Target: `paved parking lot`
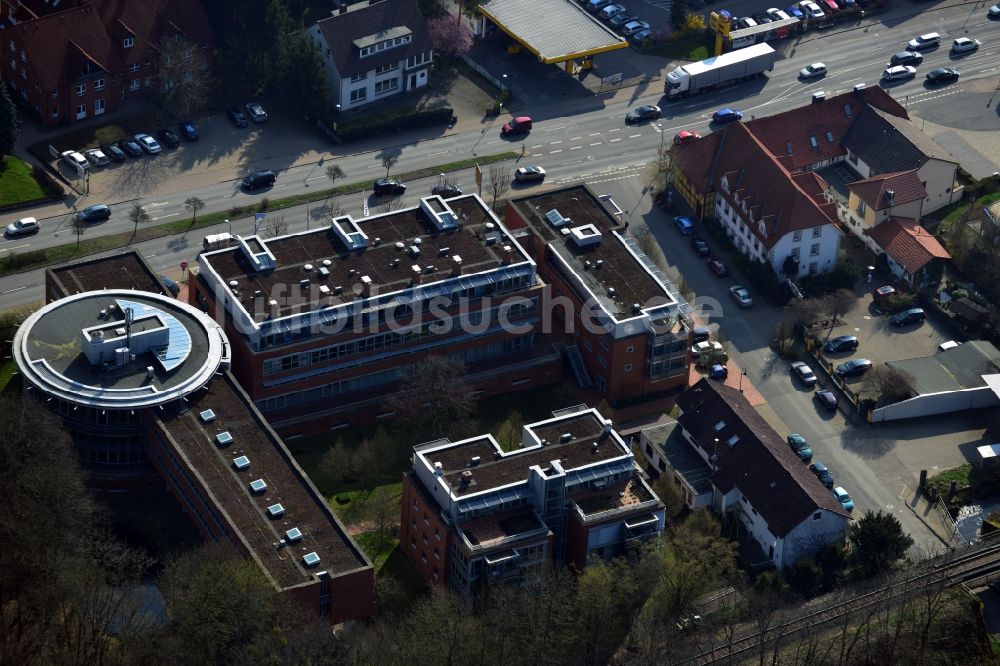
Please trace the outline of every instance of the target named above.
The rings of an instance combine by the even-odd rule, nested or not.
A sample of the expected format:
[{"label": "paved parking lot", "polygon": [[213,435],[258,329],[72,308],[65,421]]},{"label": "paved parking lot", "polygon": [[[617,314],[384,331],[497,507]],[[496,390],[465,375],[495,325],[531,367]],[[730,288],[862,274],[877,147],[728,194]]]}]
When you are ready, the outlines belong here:
[{"label": "paved parking lot", "polygon": [[[876,365],[889,361],[930,356],[936,353],[938,344],[952,338],[946,322],[938,322],[932,316],[922,323],[897,328],[889,324],[889,314],[881,312],[874,306],[870,290],[866,290],[852,309],[840,317],[844,324],[814,333],[820,341],[843,335],[855,335],[860,342],[857,351],[837,354],[823,354],[834,367],[850,359],[869,359]],[[864,382],[864,375],[847,379],[847,384],[856,387]]]}]

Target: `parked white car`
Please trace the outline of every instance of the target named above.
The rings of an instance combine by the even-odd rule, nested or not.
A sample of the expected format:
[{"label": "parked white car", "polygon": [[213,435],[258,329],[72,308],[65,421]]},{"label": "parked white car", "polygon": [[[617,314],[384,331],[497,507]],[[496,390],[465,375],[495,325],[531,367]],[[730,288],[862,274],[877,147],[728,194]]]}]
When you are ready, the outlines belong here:
[{"label": "parked white car", "polygon": [[813,19],[819,19],[824,18],[825,14],[816,3],[811,0],[802,0],[799,4],[800,9],[805,13],[808,18]]},{"label": "parked white car", "polygon": [[791,18],[789,14],[783,10],[776,8],[770,8],[765,11],[766,15],[774,21],[785,20]]},{"label": "parked white car", "polygon": [[68,165],[74,168],[78,168],[86,171],[90,169],[90,164],[83,155],[76,151],[69,150],[61,152],[60,156]]},{"label": "parked white car", "polygon": [[135,134],[133,138],[140,146],[144,151],[150,154],[156,154],[161,152],[161,145],[151,136],[145,133]]},{"label": "parked white car", "polygon": [[647,30],[651,27],[648,22],[639,20],[641,21],[634,21],[625,25],[622,30],[623,34],[627,37],[643,30]]}]

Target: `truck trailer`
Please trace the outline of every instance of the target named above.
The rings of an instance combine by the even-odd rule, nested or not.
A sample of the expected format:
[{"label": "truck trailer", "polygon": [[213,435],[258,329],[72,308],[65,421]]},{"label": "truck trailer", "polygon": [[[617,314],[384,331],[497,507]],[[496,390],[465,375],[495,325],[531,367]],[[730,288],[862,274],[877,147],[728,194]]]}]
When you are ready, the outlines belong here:
[{"label": "truck trailer", "polygon": [[773,69],[775,54],[774,49],[765,42],[697,62],[677,67],[666,76],[665,91],[669,98],[676,98],[705,91],[710,88],[717,87],[755,77]]}]

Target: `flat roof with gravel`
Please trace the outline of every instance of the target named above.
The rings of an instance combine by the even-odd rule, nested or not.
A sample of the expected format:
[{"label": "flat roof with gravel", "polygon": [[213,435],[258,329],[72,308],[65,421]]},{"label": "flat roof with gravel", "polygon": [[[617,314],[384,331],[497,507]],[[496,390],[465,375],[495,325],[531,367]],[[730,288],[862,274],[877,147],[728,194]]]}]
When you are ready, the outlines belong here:
[{"label": "flat roof with gravel", "polygon": [[479,7],[480,11],[501,30],[519,42],[546,64],[551,64],[629,47],[627,41],[605,26],[581,6],[570,0],[548,0],[542,4],[535,0],[493,0]]}]

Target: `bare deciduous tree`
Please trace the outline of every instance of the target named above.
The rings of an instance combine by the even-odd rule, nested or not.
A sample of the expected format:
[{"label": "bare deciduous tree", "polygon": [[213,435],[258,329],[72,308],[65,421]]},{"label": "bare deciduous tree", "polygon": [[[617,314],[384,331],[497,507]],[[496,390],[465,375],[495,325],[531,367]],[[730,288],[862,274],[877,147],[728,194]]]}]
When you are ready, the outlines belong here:
[{"label": "bare deciduous tree", "polygon": [[212,89],[210,78],[210,70],[205,54],[198,45],[177,34],[172,34],[163,38],[159,43],[157,69],[158,96],[161,107],[176,118],[187,118],[203,107]]},{"label": "bare deciduous tree", "polygon": [[262,226],[261,230],[266,238],[276,238],[287,234],[289,226],[283,216],[268,217]]},{"label": "bare deciduous tree", "polygon": [[877,402],[881,404],[891,404],[916,396],[915,379],[911,374],[884,363],[874,367],[866,374],[863,386],[864,393],[868,395],[874,395]]},{"label": "bare deciduous tree", "polygon": [[827,306],[822,300],[813,298],[795,299],[790,305],[790,309],[795,323],[805,326],[817,321],[825,311]]},{"label": "bare deciduous tree", "polygon": [[488,173],[488,191],[491,196],[491,208],[496,211],[497,201],[503,197],[509,190],[512,178],[511,168],[500,162],[490,165]]},{"label": "bare deciduous tree", "polygon": [[380,213],[390,213],[403,208],[405,204],[401,198],[392,196],[386,196],[380,198],[375,208]]},{"label": "bare deciduous tree", "polygon": [[133,237],[137,233],[138,225],[150,222],[151,218],[141,205],[135,204],[130,210],[128,214],[129,220],[134,223]]},{"label": "bare deciduous tree", "polygon": [[332,197],[334,193],[335,184],[338,179],[344,178],[346,175],[340,165],[332,164],[326,167],[325,174],[330,181],[331,185],[330,197]]},{"label": "bare deciduous tree", "polygon": [[204,201],[197,197],[192,196],[185,200],[184,204],[187,209],[192,211],[192,216],[191,225],[193,226],[196,220],[196,216],[199,211],[205,208],[206,205]]},{"label": "bare deciduous tree", "polygon": [[396,418],[401,425],[407,428],[412,437],[442,437],[454,432],[456,428],[467,428],[468,420],[475,410],[476,404],[469,386],[465,381],[465,368],[461,361],[450,357],[430,356],[416,363],[402,390],[388,400],[388,409],[396,413]]},{"label": "bare deciduous tree", "polygon": [[830,332],[836,325],[836,321],[838,317],[850,311],[857,304],[857,298],[854,293],[846,289],[838,289],[827,295],[823,300],[824,309],[831,319]]},{"label": "bare deciduous tree", "polygon": [[397,154],[387,154],[382,159],[382,165],[386,170],[386,178],[388,178],[390,173],[391,168],[397,164],[399,157]]}]

